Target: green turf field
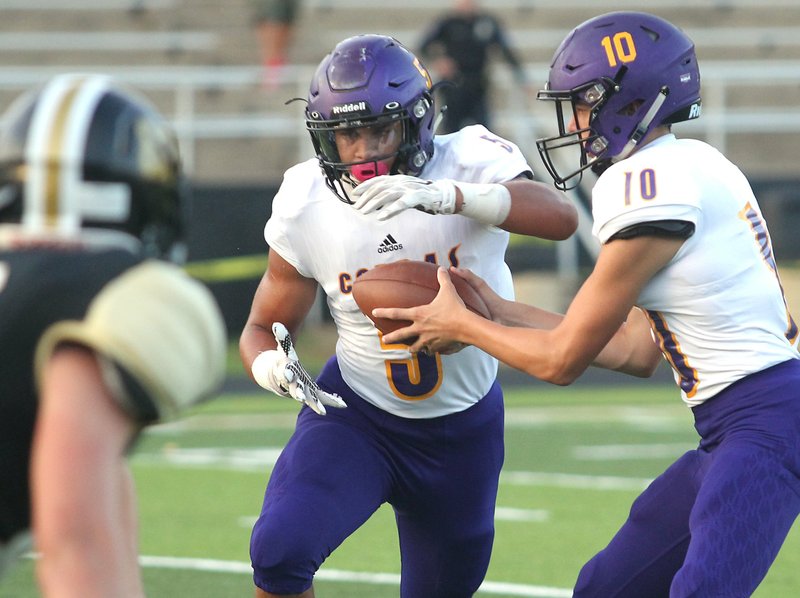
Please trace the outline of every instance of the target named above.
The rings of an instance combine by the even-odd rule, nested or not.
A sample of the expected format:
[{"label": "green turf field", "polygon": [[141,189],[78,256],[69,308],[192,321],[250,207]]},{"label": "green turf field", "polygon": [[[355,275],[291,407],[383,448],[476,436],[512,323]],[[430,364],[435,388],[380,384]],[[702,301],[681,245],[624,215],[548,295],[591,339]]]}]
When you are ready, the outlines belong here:
[{"label": "green turf field", "polygon": [[[626,515],[628,507],[644,483],[697,441],[689,416],[673,388],[657,384],[611,388],[534,386],[507,388],[507,454],[498,502],[496,543],[490,568],[480,596],[568,597],[575,576],[583,562],[603,546]],[[137,447],[131,461],[139,493],[143,573],[149,598],[219,598],[252,596],[248,555],[249,529],[259,509],[265,482],[275,458],[291,432],[297,403],[256,393],[246,396],[225,396],[200,408],[184,420],[149,430]],[[398,597],[399,555],[391,510],[383,507],[368,524],[345,542],[324,565],[315,584],[320,598]],[[800,533],[796,525],[777,561],[756,595],[765,598],[796,596],[800,585]],[[24,559],[0,585],[0,598],[27,598],[37,596],[32,577],[32,561]]]}]

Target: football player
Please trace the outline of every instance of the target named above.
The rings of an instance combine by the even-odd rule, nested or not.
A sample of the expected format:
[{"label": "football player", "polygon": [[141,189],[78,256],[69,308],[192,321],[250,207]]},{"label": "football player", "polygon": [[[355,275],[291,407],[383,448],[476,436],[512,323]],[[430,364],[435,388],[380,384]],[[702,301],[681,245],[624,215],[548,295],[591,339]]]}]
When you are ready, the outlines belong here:
[{"label": "football player", "polygon": [[[390,344],[410,335],[421,335],[412,349],[433,348],[456,340],[476,346],[533,376],[559,384],[570,384],[590,363],[638,375],[649,375],[664,354],[701,438],[698,448],[687,452],[654,481],[633,504],[629,518],[608,545],[582,568],[574,590],[574,597],[627,597],[750,596],[768,571],[800,509],[800,356],[797,351],[798,329],[787,308],[764,216],[744,174],[714,148],[698,140],[676,138],[670,125],[700,116],[700,74],[693,43],[679,28],[658,17],[640,12],[616,12],[595,17],[574,29],[556,51],[541,100],[556,103],[560,134],[537,143],[558,187],[573,186],[588,168],[600,175],[592,192],[594,231],[602,246],[594,269],[563,316],[501,299],[473,274],[462,272],[483,294],[495,321],[477,319],[459,304],[446,271],[440,269],[441,294],[428,306],[412,310],[376,310],[376,315],[417,321],[383,339]],[[555,156],[572,146],[581,156],[570,166]]]},{"label": "football player", "polygon": [[137,561],[137,521],[134,490],[125,457],[143,427],[175,416],[188,406],[214,394],[223,380],[226,336],[221,314],[209,291],[167,260],[181,258],[186,200],[176,140],[170,128],[147,101],[104,76],[62,75],[23,95],[5,112],[0,138],[0,406],[0,472],[0,562],[27,548],[32,528],[40,587],[44,595],[77,597],[144,596]]},{"label": "football player", "polygon": [[[323,59],[311,81],[305,119],[317,156],[289,169],[274,200],[264,236],[269,246],[269,265],[258,288],[240,342],[242,361],[256,382],[268,390],[304,401],[294,432],[274,468],[251,539],[251,555],[257,596],[313,596],[312,578],[327,556],[387,501],[395,510],[402,558],[401,596],[427,598],[472,596],[485,576],[492,545],[494,507],[503,453],[503,406],[495,359],[472,347],[452,354],[414,355],[404,345],[386,343],[352,298],[352,283],[359,274],[379,264],[408,258],[475,268],[504,298],[512,296],[512,279],[504,258],[510,231],[553,239],[567,238],[577,227],[576,209],[560,192],[532,180],[531,169],[518,147],[481,126],[471,126],[455,134],[434,137],[435,111],[430,76],[417,57],[395,39],[380,35],[360,35],[342,41]],[[339,333],[336,351],[315,382],[305,374],[290,343],[314,303],[320,285]]]}]

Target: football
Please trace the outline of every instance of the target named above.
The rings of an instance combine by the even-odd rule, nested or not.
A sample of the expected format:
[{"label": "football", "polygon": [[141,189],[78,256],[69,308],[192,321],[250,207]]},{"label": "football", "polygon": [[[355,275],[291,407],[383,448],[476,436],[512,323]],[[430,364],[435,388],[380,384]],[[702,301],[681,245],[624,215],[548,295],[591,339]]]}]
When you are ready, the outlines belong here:
[{"label": "football", "polygon": [[[395,262],[378,265],[357,277],[353,285],[352,294],[360,309],[374,324],[384,334],[409,325],[409,321],[378,318],[373,317],[372,310],[378,307],[414,307],[430,303],[436,296],[439,290],[437,275],[438,265],[424,261],[403,260]],[[455,288],[468,309],[482,317],[489,318],[490,314],[485,302],[469,284],[457,276],[450,276]],[[412,344],[411,338],[407,343]]]}]

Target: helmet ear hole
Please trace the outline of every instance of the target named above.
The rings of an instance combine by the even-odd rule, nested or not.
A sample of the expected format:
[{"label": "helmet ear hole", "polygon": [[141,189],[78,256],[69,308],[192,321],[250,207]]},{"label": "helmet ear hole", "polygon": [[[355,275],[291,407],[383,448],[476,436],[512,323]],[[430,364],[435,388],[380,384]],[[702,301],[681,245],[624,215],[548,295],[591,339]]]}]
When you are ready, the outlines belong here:
[{"label": "helmet ear hole", "polygon": [[653,29],[646,26],[642,26],[641,29],[651,38],[653,42],[657,42],[659,40],[660,34],[656,31]]},{"label": "helmet ear hole", "polygon": [[639,109],[643,105],[643,100],[637,99],[622,107],[622,108],[616,112],[621,116],[633,116]]}]

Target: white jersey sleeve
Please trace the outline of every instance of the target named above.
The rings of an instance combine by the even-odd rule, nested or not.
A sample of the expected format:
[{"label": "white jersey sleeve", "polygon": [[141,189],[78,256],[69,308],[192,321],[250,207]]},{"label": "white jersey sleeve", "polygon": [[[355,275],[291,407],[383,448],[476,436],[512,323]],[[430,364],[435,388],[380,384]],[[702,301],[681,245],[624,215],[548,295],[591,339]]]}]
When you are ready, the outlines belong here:
[{"label": "white jersey sleeve", "polygon": [[797,352],[798,329],[787,308],[771,246],[768,229],[752,191],[744,175],[718,151],[703,142],[666,136],[644,147],[629,158],[614,165],[601,175],[593,191],[594,233],[603,244],[622,229],[641,223],[667,219],[693,223],[695,230],[668,265],[647,284],[637,302],[650,318],[653,333],[671,367],[687,405],[701,404],[740,378],[787,360],[800,357]]},{"label": "white jersey sleeve", "polygon": [[[323,289],[339,336],[335,350],[344,380],[361,397],[384,410],[407,418],[430,418],[464,410],[482,398],[494,382],[497,371],[497,360],[471,346],[453,355],[411,355],[403,345],[385,345],[371,321],[361,313],[352,297],[352,283],[359,274],[377,265],[402,259],[425,260],[443,265],[457,265],[472,269],[504,297],[513,298],[513,286],[510,272],[504,260],[509,236],[506,231],[459,215],[432,215],[410,209],[385,222],[378,221],[373,214],[365,216],[340,200],[328,188],[315,158],[289,169],[273,201],[272,214],[265,227],[265,241],[302,275],[317,280]],[[419,178],[431,179],[452,179],[469,182],[504,182],[531,170],[519,148],[478,125],[451,135],[435,137],[435,153]]]},{"label": "white jersey sleeve", "polygon": [[532,170],[519,149],[515,144],[492,133],[482,125],[473,125],[464,128],[456,133],[436,137],[434,158],[426,165],[419,178],[434,180],[448,178],[464,182],[488,183],[505,182],[521,175],[532,176]]}]

